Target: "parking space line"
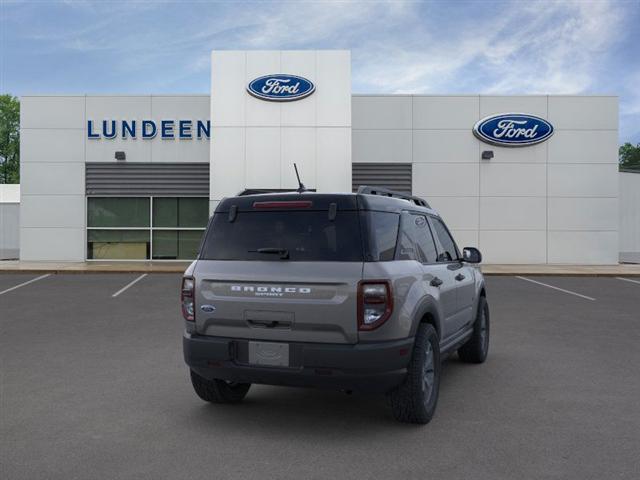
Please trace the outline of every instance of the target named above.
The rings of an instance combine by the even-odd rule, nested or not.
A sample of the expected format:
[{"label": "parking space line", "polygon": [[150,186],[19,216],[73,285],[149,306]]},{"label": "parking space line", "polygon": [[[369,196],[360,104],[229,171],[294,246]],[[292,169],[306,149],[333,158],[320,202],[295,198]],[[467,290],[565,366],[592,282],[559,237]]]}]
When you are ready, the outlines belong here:
[{"label": "parking space line", "polygon": [[2,291],[0,291],[0,295],[7,293],[22,287],[40,280],[50,276],[52,274],[45,274],[40,276],[12,287],[9,288]]},{"label": "parking space line", "polygon": [[621,277],[615,277],[619,280],[620,280],[637,284],[640,284],[640,281],[630,279]]},{"label": "parking space line", "polygon": [[112,297],[116,297],[118,296],[132,286],[147,276],[147,274],[145,273],[135,279],[112,295]]},{"label": "parking space line", "polygon": [[582,298],[592,301],[595,301],[596,299],[585,295],[551,285],[544,283],[528,278],[520,276],[516,276],[516,278],[536,284],[550,288],[559,291],[576,296]]}]

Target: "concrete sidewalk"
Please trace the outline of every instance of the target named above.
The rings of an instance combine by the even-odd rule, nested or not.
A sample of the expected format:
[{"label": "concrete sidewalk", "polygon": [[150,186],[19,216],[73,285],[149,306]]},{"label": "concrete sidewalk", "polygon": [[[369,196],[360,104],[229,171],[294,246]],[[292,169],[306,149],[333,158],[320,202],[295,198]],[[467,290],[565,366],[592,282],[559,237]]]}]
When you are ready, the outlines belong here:
[{"label": "concrete sidewalk", "polygon": [[[45,262],[0,261],[0,273],[182,273],[191,262]],[[480,268],[485,275],[498,275],[579,276],[640,276],[640,264],[598,265],[514,265],[484,264]]]},{"label": "concrete sidewalk", "polygon": [[484,264],[480,268],[485,275],[496,275],[511,276],[515,275],[540,276],[640,276],[640,264],[595,265],[556,265],[544,264],[522,265]]}]

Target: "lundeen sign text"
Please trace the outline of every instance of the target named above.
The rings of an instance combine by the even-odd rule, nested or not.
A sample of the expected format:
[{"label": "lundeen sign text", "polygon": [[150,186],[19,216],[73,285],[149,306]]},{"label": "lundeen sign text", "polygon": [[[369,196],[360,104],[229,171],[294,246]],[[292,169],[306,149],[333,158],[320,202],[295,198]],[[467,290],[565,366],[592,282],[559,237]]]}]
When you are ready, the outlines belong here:
[{"label": "lundeen sign text", "polygon": [[147,140],[152,139],[158,136],[163,139],[167,140],[176,139],[210,139],[210,120],[162,120],[158,122],[151,120],[105,120],[99,121],[87,120],[87,139],[114,139],[118,137],[125,139],[135,139],[139,138]]}]

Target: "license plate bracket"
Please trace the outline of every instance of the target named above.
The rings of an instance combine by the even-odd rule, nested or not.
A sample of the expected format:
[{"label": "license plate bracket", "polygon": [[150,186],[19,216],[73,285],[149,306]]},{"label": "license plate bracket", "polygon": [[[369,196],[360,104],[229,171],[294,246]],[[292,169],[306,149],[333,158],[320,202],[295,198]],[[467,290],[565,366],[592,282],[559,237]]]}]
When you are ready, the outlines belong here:
[{"label": "license plate bracket", "polygon": [[265,366],[272,366],[289,367],[289,351],[290,347],[288,343],[267,342],[261,342],[249,341],[249,354],[248,356],[249,364]]}]

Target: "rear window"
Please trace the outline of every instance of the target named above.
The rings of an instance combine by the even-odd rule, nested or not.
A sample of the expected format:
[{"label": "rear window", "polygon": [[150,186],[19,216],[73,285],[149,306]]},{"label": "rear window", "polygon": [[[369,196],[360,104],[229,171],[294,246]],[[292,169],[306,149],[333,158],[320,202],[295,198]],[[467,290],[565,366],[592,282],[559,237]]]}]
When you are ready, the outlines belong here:
[{"label": "rear window", "polygon": [[[239,212],[234,221],[230,223],[228,213],[216,213],[204,241],[200,258],[207,260],[301,261],[363,261],[363,256],[358,213],[354,211],[338,211],[334,220],[329,220],[328,211],[275,211]],[[281,254],[286,250],[286,255]]]}]

